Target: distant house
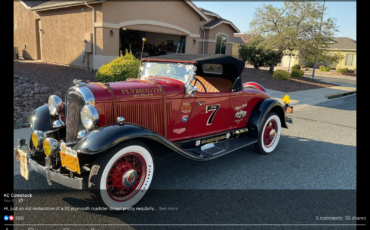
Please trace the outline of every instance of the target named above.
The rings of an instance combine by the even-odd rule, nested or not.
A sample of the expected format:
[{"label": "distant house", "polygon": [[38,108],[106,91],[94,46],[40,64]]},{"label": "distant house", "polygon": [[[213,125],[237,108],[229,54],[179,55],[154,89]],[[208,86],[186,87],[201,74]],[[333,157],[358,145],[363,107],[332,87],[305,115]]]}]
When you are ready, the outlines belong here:
[{"label": "distant house", "polygon": [[239,57],[239,49],[241,44],[247,44],[250,40],[252,37],[252,35],[250,34],[234,34],[234,42],[232,54],[234,56]]},{"label": "distant house", "polygon": [[234,42],[232,52],[232,56],[239,58],[239,49],[241,44],[245,44],[243,40],[239,37],[236,37],[234,34]]},{"label": "distant house", "polygon": [[328,46],[327,50],[330,52],[334,53],[338,53],[339,51],[343,56],[344,54],[344,59],[342,60],[338,63],[334,63],[328,66],[332,67],[341,68],[355,69],[356,67],[356,61],[357,57],[356,52],[357,45],[356,41],[351,39],[347,37],[337,37],[332,40]]},{"label": "distant house", "polygon": [[[331,53],[336,53],[340,52],[344,57],[339,63],[330,63],[329,67],[341,68],[356,69],[356,41],[351,39],[347,37],[338,37],[332,39],[328,44],[327,48],[324,49]],[[290,58],[290,51],[286,50],[280,64],[279,65],[289,67],[289,59],[290,61],[290,66],[297,64],[307,66],[312,65],[312,63],[308,63],[304,58],[300,56],[298,51],[294,50],[293,49],[291,61]],[[317,64],[318,67],[321,64]]]}]

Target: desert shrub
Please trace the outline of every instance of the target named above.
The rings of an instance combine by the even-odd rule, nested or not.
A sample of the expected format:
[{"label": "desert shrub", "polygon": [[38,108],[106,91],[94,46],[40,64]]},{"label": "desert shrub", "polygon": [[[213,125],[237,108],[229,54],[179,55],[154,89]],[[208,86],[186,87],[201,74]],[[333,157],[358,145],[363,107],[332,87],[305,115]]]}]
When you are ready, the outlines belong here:
[{"label": "desert shrub", "polygon": [[330,68],[328,67],[324,67],[319,69],[321,70],[319,71],[330,71]]},{"label": "desert shrub", "polygon": [[297,69],[300,70],[301,68],[301,66],[297,64],[296,64],[291,67],[292,71],[293,69]]},{"label": "desert shrub", "polygon": [[[251,42],[245,45],[240,45],[239,52],[239,57],[247,63],[254,66],[255,69],[258,69],[263,66],[271,66],[274,61],[276,55],[274,50],[267,50],[265,51],[257,47],[260,41],[254,41],[256,42]],[[275,63],[275,67],[281,60],[283,55],[283,53],[279,53],[281,54],[277,55],[277,59]]]},{"label": "desert shrub", "polygon": [[348,72],[344,69],[337,69],[336,73],[337,72],[340,73],[344,73]]},{"label": "desert shrub", "polygon": [[289,80],[290,78],[290,73],[284,70],[278,70],[274,71],[274,72],[272,76],[273,78],[283,80]]},{"label": "desert shrub", "polygon": [[105,65],[101,66],[98,70],[96,74],[96,80],[100,82],[109,82],[124,81],[129,78],[137,78],[139,73],[139,68],[141,64],[141,62],[133,56],[131,51],[129,52],[128,53],[126,49],[126,54],[124,57],[122,54],[111,62]]},{"label": "desert shrub", "polygon": [[304,71],[297,69],[293,69],[291,73],[292,76],[297,77],[303,77],[304,73]]}]

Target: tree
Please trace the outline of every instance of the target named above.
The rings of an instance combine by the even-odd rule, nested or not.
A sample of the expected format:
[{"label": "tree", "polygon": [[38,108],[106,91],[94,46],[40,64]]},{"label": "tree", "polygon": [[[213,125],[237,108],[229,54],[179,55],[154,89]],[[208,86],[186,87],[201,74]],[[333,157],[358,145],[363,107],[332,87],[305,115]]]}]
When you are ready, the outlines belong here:
[{"label": "tree", "polygon": [[336,32],[336,28],[334,19],[330,18],[322,22],[322,33],[318,33],[322,13],[325,9],[318,2],[300,1],[285,1],[282,7],[274,7],[270,4],[265,4],[261,7],[256,8],[252,22],[250,24],[251,30],[247,33],[257,34],[263,37],[263,41],[258,44],[258,48],[264,50],[272,50],[275,54],[274,61],[271,63],[269,71],[273,72],[275,64],[277,63],[279,57],[285,50],[290,49],[298,50],[304,56],[318,51],[317,44],[324,44],[329,38],[328,34],[333,34]]},{"label": "tree", "polygon": [[[259,67],[264,66],[268,66],[272,65],[273,62],[275,57],[275,52],[271,50],[265,50],[265,51],[259,48],[258,49],[258,45],[262,40],[261,36],[259,39],[256,39],[252,42],[247,43],[249,44],[244,45],[240,45],[239,52],[239,57],[243,59],[245,61],[254,66],[254,68],[259,69]],[[280,62],[282,57],[282,55],[281,54],[278,58],[278,62]]]},{"label": "tree", "polygon": [[[341,52],[335,53],[328,52],[324,51],[320,51],[317,57],[317,62],[322,64],[325,68],[326,67],[334,62],[338,62],[344,59],[344,55],[341,54]],[[313,54],[311,54],[307,56],[306,61],[313,63],[314,61],[315,55]]]}]

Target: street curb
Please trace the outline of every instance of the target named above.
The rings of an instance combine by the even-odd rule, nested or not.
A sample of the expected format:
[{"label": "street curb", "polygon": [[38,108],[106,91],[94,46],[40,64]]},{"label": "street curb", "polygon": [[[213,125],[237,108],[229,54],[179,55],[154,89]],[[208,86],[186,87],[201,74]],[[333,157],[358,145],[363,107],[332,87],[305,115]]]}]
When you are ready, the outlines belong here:
[{"label": "street curb", "polygon": [[329,95],[324,96],[328,99],[332,99],[342,97],[349,95],[354,94],[356,93],[356,89],[355,91],[353,91],[342,93],[335,94]]}]

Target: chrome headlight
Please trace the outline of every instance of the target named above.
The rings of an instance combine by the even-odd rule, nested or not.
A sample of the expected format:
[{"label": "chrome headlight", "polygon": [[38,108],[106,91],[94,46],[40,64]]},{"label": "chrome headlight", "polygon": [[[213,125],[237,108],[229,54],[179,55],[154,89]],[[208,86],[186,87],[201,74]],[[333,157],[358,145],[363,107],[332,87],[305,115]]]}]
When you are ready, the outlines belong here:
[{"label": "chrome headlight", "polygon": [[52,138],[46,138],[43,143],[43,149],[46,156],[55,155],[53,154],[57,153],[59,148],[59,144],[57,140]]},{"label": "chrome headlight", "polygon": [[99,121],[99,116],[98,112],[95,107],[94,107],[90,105],[85,105],[81,110],[80,114],[81,116],[81,120],[84,127],[88,130],[96,126],[98,126],[97,125]]},{"label": "chrome headlight", "polygon": [[49,96],[48,100],[48,104],[49,110],[51,115],[58,115],[60,113],[62,105],[62,101],[59,97],[55,95],[50,95],[52,96]]},{"label": "chrome headlight", "polygon": [[43,142],[43,141],[46,137],[46,135],[41,131],[35,130],[32,134],[32,142],[35,148],[37,148],[41,146]]}]

